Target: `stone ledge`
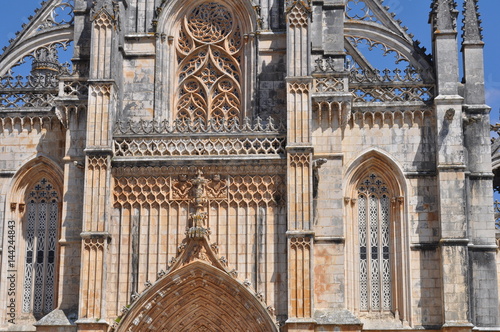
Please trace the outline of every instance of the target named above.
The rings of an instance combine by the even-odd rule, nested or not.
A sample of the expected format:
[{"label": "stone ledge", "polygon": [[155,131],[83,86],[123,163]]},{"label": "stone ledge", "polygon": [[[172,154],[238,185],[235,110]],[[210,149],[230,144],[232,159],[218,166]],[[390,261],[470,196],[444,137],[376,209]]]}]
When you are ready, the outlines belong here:
[{"label": "stone ledge", "polygon": [[10,178],[14,177],[14,176],[16,173],[16,171],[12,170],[0,170],[0,178]]},{"label": "stone ledge", "polygon": [[473,331],[490,332],[499,332],[500,330],[500,326],[496,326],[498,327],[475,327],[471,330]]},{"label": "stone ledge", "polygon": [[314,231],[306,230],[291,230],[286,232],[287,237],[291,238],[292,237],[314,237],[315,232]]},{"label": "stone ledge", "polygon": [[84,239],[109,239],[111,238],[111,234],[108,232],[95,232],[89,231],[91,232],[83,232],[79,235]]},{"label": "stone ledge", "polygon": [[328,310],[315,310],[314,317],[318,325],[358,325],[362,326],[363,325],[362,321],[351,312],[346,309],[332,309]]},{"label": "stone ledge", "polygon": [[414,251],[418,251],[419,250],[424,251],[428,251],[435,250],[439,247],[439,243],[437,242],[430,242],[428,243],[413,243],[410,245],[410,249]]},{"label": "stone ledge", "polygon": [[496,252],[498,248],[499,247],[495,244],[485,245],[469,244],[468,246],[469,250],[474,251],[485,251]]},{"label": "stone ledge", "polygon": [[345,242],[345,237],[337,236],[315,236],[314,239],[315,243],[321,244],[326,243],[336,243],[340,244]]},{"label": "stone ledge", "polygon": [[36,326],[44,327],[51,326],[75,326],[74,321],[75,323],[76,317],[76,312],[74,315],[74,319],[71,319],[67,317],[72,315],[71,313],[67,316],[64,312],[63,310],[57,309],[51,312],[42,318],[33,325]]},{"label": "stone ledge", "polygon": [[442,246],[468,246],[470,241],[468,238],[443,238],[439,240],[439,244]]}]

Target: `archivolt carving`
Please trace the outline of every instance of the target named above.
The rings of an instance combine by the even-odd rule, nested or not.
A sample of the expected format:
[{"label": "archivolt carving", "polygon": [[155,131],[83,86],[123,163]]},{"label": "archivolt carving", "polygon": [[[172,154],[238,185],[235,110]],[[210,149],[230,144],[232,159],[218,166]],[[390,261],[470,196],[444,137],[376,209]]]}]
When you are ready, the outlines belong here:
[{"label": "archivolt carving", "polygon": [[[282,314],[286,306],[277,294],[285,289],[286,279],[272,283],[273,275],[266,272],[261,260],[266,258],[268,266],[274,266],[276,273],[287,273],[282,264],[286,259],[286,255],[276,256],[272,253],[286,253],[286,243],[274,237],[274,230],[286,226],[285,204],[286,200],[284,165],[275,165],[268,168],[258,167],[189,167],[113,168],[113,207],[109,231],[113,238],[109,250],[113,262],[108,269],[110,288],[126,283],[127,289],[122,292],[108,294],[108,315],[116,315],[117,309],[127,305],[131,295],[142,290],[141,285],[164,274],[162,270],[171,271],[195,260],[205,260],[210,256],[208,247],[198,243],[189,248],[184,235],[186,231],[190,239],[195,239],[204,234],[209,234],[218,247],[211,246],[210,251],[222,256],[210,260],[214,265],[216,260],[221,267],[231,266],[229,274],[251,282],[250,290],[259,293]],[[147,248],[144,255],[140,254],[138,262],[121,261],[121,255],[138,252],[139,248]],[[138,276],[134,287],[129,274],[122,271],[136,269]],[[192,252],[191,256],[178,256],[183,250]],[[254,247],[262,255],[256,256]],[[267,170],[277,175],[266,175]],[[200,178],[200,169],[206,174]],[[166,270],[168,261],[172,265]],[[200,203],[205,209],[199,209]],[[276,174],[278,169],[281,175]]]},{"label": "archivolt carving", "polygon": [[152,329],[162,331],[277,331],[277,328],[269,314],[259,300],[241,284],[230,276],[224,271],[217,269],[202,261],[195,261],[173,273],[167,274],[150,287],[147,292],[139,297],[116,328],[117,332],[143,331]]},{"label": "archivolt carving", "polygon": [[241,121],[241,88],[240,84],[241,74],[241,55],[242,37],[239,25],[228,8],[218,2],[207,2],[199,5],[189,14],[182,21],[176,45],[177,49],[179,88],[177,92],[176,104],[177,118],[186,121],[202,120],[204,122],[214,118],[218,123],[226,120]]}]

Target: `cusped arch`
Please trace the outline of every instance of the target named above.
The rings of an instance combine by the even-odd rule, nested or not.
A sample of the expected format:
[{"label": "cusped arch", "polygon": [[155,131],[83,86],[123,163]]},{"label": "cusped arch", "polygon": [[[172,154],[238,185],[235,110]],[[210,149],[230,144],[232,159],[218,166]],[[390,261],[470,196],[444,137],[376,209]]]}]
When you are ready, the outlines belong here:
[{"label": "cusped arch", "polygon": [[55,19],[59,15],[55,12],[61,8],[71,8],[71,16],[73,16],[73,5],[71,1],[61,0],[49,0],[42,3],[40,8],[36,10],[33,16],[27,24],[23,24],[22,28],[6,48],[4,53],[0,55],[0,76],[5,75],[10,69],[21,61],[31,53],[40,48],[55,44],[66,44],[74,39],[74,34],[73,17],[71,20],[61,19]]},{"label": "cusped arch", "polygon": [[356,187],[357,183],[369,175],[370,172],[375,172],[382,176],[386,181],[392,193],[396,196],[405,196],[407,190],[405,178],[401,167],[395,159],[387,153],[379,149],[371,149],[361,153],[349,163],[345,170],[344,177],[347,181],[345,181],[344,192],[346,197],[355,197]]},{"label": "cusped arch", "polygon": [[[387,244],[382,241],[378,245],[380,251],[384,245],[389,249],[387,261],[387,275],[390,276],[385,285],[388,290],[386,294],[390,297],[389,304],[383,310],[389,310],[402,321],[410,319],[411,303],[409,253],[409,227],[407,213],[408,209],[407,194],[408,189],[406,179],[401,166],[394,157],[380,149],[373,148],[362,152],[349,163],[344,172],[344,190],[345,204],[344,215],[346,234],[346,247],[352,260],[346,262],[348,267],[349,280],[354,280],[348,286],[345,292],[349,293],[347,307],[355,312],[372,312],[373,308],[364,306],[361,294],[362,285],[361,274],[361,252],[362,243],[361,238],[367,236],[367,232],[362,232],[369,224],[366,220],[370,218],[370,224],[374,219],[378,225],[374,231],[383,238],[387,236]],[[374,200],[380,202],[380,206],[373,211],[367,208],[367,194],[372,195],[371,187],[375,187]],[[363,213],[377,213],[365,218],[362,224],[360,220]],[[382,204],[388,208],[382,214]],[[384,222],[387,228],[383,234]],[[370,289],[364,288],[364,291],[369,293]],[[371,183],[364,185],[368,179]],[[365,205],[364,209],[358,207]],[[385,213],[385,217],[381,216]]]},{"label": "cusped arch", "polygon": [[[214,118],[237,118],[252,117],[252,97],[256,82],[255,64],[256,60],[255,53],[256,44],[254,38],[257,27],[257,14],[249,0],[238,1],[230,0],[222,2],[211,0],[198,0],[187,3],[181,0],[163,2],[158,19],[157,28],[158,34],[165,37],[157,40],[157,47],[155,104],[157,105],[155,112],[155,119],[172,121],[178,118],[188,118],[183,110],[190,110],[198,115],[190,114],[193,121],[196,117],[209,119],[212,111],[223,110],[224,116],[214,111]],[[203,7],[213,7],[216,11],[222,8],[228,13],[217,13],[216,21],[225,31],[224,38],[209,41],[197,39],[196,48],[192,42],[185,42],[184,37],[194,38],[183,30],[185,18]],[[213,76],[227,78],[232,83],[226,86],[224,82],[215,82]],[[208,63],[217,63],[212,70],[205,70]],[[215,98],[220,93],[225,98]],[[197,75],[200,80],[190,79]],[[219,91],[213,95],[212,89]],[[217,69],[221,65],[225,70]],[[193,87],[187,83],[195,83]],[[238,51],[230,50],[232,47]],[[200,29],[206,32],[210,30]]]},{"label": "cusped arch", "polygon": [[26,162],[16,173],[12,180],[10,188],[10,196],[8,201],[12,203],[23,203],[25,198],[26,192],[30,190],[41,178],[46,178],[51,182],[59,196],[62,197],[63,179],[63,171],[59,165],[47,157],[43,156],[37,156],[37,157]]},{"label": "cusped arch", "polygon": [[[423,54],[423,52],[415,48],[414,42],[402,35],[398,34],[386,27],[372,22],[350,20],[345,23],[344,31],[346,36],[352,36],[369,40],[383,44],[395,50],[403,55],[408,60],[411,65],[427,74],[432,72],[432,65],[429,61]],[[423,77],[432,80],[434,79],[431,77]]]},{"label": "cusped arch", "polygon": [[204,261],[198,260],[171,272],[159,280],[137,299],[123,318],[115,331],[120,332],[125,332],[153,330],[168,331],[279,331],[267,310],[259,300],[244,286],[226,272],[219,269]]},{"label": "cusped arch", "polygon": [[[163,2],[158,20],[157,29],[158,33],[166,34],[168,36],[172,35],[175,26],[179,20],[181,18],[191,11],[197,6],[206,2],[215,2],[217,1],[198,0],[187,3],[182,0],[177,0],[175,1]],[[247,0],[238,1],[234,0],[227,0],[223,2],[237,17],[241,26],[243,34],[250,33],[256,30],[257,26],[257,14],[253,6],[251,1]]]},{"label": "cusped arch", "polygon": [[73,40],[74,29],[72,25],[65,25],[53,29],[46,32],[40,33],[21,42],[15,47],[9,50],[0,57],[0,76],[4,75],[14,66],[33,52],[40,48],[55,44],[66,44]]}]

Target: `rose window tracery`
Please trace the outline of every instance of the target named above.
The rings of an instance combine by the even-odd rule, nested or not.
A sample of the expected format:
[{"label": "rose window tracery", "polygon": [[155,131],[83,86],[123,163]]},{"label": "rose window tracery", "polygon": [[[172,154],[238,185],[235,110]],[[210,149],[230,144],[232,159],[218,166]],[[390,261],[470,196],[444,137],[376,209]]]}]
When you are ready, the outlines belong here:
[{"label": "rose window tracery", "polygon": [[231,12],[222,3],[208,2],[201,4],[183,18],[176,43],[177,54],[178,76],[178,86],[176,102],[176,118],[182,121],[199,121],[203,122],[212,121],[219,123],[226,121],[239,121],[241,117],[241,88],[240,84],[241,72],[241,58],[242,38],[241,29],[235,21]]}]

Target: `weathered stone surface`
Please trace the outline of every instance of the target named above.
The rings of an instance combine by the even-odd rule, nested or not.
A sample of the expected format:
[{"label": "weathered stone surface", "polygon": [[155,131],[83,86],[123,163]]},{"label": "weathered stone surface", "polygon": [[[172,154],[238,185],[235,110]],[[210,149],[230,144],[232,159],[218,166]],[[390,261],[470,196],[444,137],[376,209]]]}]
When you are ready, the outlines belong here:
[{"label": "weathered stone surface", "polygon": [[[6,74],[25,54],[35,60],[30,79],[0,78],[0,276],[0,331],[130,331],[157,330],[341,331],[384,330],[498,331],[498,278],[500,262],[493,220],[488,106],[484,105],[484,66],[476,0],[465,0],[463,56],[464,81],[459,83],[457,31],[455,1],[434,0],[431,9],[433,62],[379,0],[335,0],[313,1],[285,0],[235,1],[74,1],[72,22],[54,22],[60,1],[46,2],[0,57],[0,74]],[[73,40],[73,73],[59,63],[55,54]],[[376,57],[397,56],[392,68],[380,68]],[[43,198],[35,195],[41,182],[51,184]],[[48,202],[58,208],[47,211]]]}]

